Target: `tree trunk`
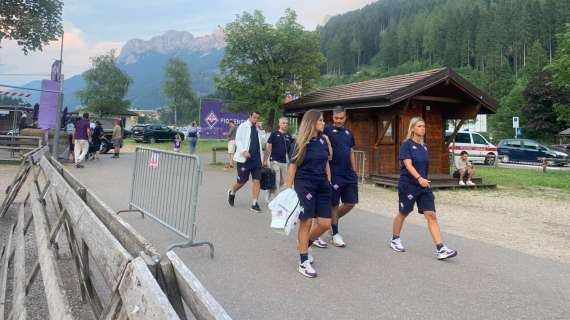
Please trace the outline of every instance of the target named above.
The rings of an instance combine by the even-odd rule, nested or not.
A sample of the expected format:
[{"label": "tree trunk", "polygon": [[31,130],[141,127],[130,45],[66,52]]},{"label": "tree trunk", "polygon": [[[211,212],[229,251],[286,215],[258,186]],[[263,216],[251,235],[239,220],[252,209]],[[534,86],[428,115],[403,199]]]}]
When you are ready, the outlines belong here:
[{"label": "tree trunk", "polygon": [[267,125],[266,128],[267,132],[272,132],[275,128],[275,119],[276,111],[273,107],[269,112],[267,121]]}]

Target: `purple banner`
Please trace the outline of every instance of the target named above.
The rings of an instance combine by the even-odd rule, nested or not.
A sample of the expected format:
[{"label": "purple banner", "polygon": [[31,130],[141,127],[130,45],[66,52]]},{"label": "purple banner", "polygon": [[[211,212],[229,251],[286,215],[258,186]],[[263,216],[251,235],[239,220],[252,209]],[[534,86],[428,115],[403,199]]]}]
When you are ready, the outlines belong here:
[{"label": "purple banner", "polygon": [[200,137],[206,139],[225,139],[224,133],[229,132],[229,121],[234,120],[237,126],[248,119],[248,113],[233,113],[224,111],[224,105],[223,101],[211,99],[202,99],[201,108],[201,119],[200,124],[201,130]]},{"label": "purple banner", "polygon": [[[57,93],[47,92],[41,92],[38,122],[39,128],[46,129],[51,129],[56,127],[56,119],[57,111],[58,95]],[[42,90],[57,91],[59,90],[59,82],[50,80],[42,80]]]}]

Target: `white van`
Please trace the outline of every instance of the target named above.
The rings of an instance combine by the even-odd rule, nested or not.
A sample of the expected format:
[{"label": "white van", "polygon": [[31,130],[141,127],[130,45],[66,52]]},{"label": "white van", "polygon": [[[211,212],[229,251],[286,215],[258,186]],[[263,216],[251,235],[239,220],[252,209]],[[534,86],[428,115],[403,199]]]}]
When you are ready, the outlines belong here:
[{"label": "white van", "polygon": [[[497,147],[489,142],[480,134],[476,132],[464,131],[459,131],[455,138],[455,143],[449,144],[449,152],[455,156],[459,156],[462,150],[468,152],[470,162],[483,164],[493,165],[498,155]],[[446,144],[452,135],[452,131],[446,131]]]}]

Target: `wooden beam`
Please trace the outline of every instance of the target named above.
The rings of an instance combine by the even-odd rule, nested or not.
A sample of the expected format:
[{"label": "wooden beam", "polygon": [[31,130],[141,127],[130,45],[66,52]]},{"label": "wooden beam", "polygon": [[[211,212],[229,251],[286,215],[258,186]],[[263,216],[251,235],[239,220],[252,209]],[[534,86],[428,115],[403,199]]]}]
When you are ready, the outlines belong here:
[{"label": "wooden beam", "polygon": [[117,288],[127,264],[132,260],[132,257],[93,212],[81,198],[49,162],[46,157],[43,157],[39,164],[46,175],[56,193],[64,208],[66,208],[69,216],[69,221],[77,237],[87,243],[96,264],[99,268],[107,285],[113,290]]},{"label": "wooden beam", "polygon": [[455,140],[455,139],[458,132],[464,123],[465,121],[465,119],[461,119],[459,123],[456,125],[452,134],[446,145],[447,150],[448,149],[451,143],[456,141]]},{"label": "wooden beam", "polygon": [[156,261],[160,261],[160,255],[157,249],[137,231],[132,226],[126,222],[88,188],[79,182],[80,181],[50,157],[49,161],[60,173],[66,182],[71,185],[73,189],[78,190],[82,188],[85,190],[85,201],[90,208],[101,221],[125,248],[132,256],[138,256],[142,250],[149,256],[153,257]]},{"label": "wooden beam", "polygon": [[397,116],[395,115],[387,126],[384,126],[383,121],[385,120],[379,120],[382,121],[383,126],[382,131],[376,142],[373,146],[374,149],[376,149],[381,145],[381,141],[382,141],[389,128],[394,126],[394,122],[396,121]]},{"label": "wooden beam", "polygon": [[161,289],[142,258],[136,258],[128,265],[123,278],[119,286],[119,290],[123,306],[122,310],[126,311],[129,319],[149,319],[160,319],[169,320],[180,319],[171,305],[168,299]]},{"label": "wooden beam", "polygon": [[197,320],[218,319],[232,319],[223,308],[207,290],[188,268],[173,251],[168,251],[165,256],[173,266],[179,288],[186,305],[190,308],[194,316]]},{"label": "wooden beam", "polygon": [[24,235],[25,213],[25,203],[20,206],[16,228],[16,233],[15,237],[16,245],[14,263],[14,284],[13,303],[11,313],[13,319],[25,319],[27,315],[25,304],[25,283],[26,279],[25,256],[25,239]]},{"label": "wooden beam", "polygon": [[0,320],[4,320],[5,311],[6,295],[7,284],[9,264],[11,255],[12,241],[14,230],[14,226],[12,223],[9,228],[9,232],[8,237],[7,244],[5,247],[4,253],[2,257],[2,263],[0,271]]},{"label": "wooden beam", "polygon": [[436,102],[440,102],[458,104],[465,104],[465,101],[458,99],[449,97],[429,96],[419,95],[412,98],[415,100],[421,101]]},{"label": "wooden beam", "polygon": [[31,188],[31,200],[37,247],[38,253],[38,257],[44,285],[50,318],[55,319],[69,320],[73,319],[70,306],[69,305],[54,254],[50,248],[47,223],[41,209],[43,209],[37,189],[33,187]]},{"label": "wooden beam", "polygon": [[185,309],[180,291],[176,280],[176,276],[173,268],[171,263],[167,259],[163,259],[160,263],[160,267],[158,271],[158,275],[157,279],[159,284],[163,290],[166,294],[171,304],[181,319],[187,319]]}]

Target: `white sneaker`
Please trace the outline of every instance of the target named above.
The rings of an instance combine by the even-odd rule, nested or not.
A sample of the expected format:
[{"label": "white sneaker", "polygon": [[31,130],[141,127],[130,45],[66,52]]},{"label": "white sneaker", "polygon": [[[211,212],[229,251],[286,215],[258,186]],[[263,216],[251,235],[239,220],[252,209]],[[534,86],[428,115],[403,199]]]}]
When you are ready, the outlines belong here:
[{"label": "white sneaker", "polygon": [[323,240],[319,237],[318,239],[313,242],[313,245],[319,248],[327,248],[328,246],[327,242]]},{"label": "white sneaker", "polygon": [[460,180],[462,181],[459,181],[459,185],[461,186],[465,186],[466,185],[464,181]]},{"label": "white sneaker", "polygon": [[395,251],[400,252],[404,252],[406,251],[405,248],[402,243],[400,238],[396,238],[398,239],[392,239],[390,243],[390,247]]},{"label": "white sneaker", "polygon": [[333,235],[332,240],[331,239],[332,244],[336,246],[337,247],[345,247],[346,245],[342,237],[338,232],[337,234]]},{"label": "white sneaker", "polygon": [[303,275],[309,278],[313,278],[317,277],[317,273],[316,271],[311,265],[308,259],[304,262],[299,264],[298,271]]},{"label": "white sneaker", "polygon": [[444,245],[441,249],[437,251],[437,259],[439,260],[443,260],[454,257],[457,255],[457,251],[453,250],[448,248]]},{"label": "white sneaker", "polygon": [[466,184],[470,186],[474,186],[477,185],[470,180],[468,180]]}]

